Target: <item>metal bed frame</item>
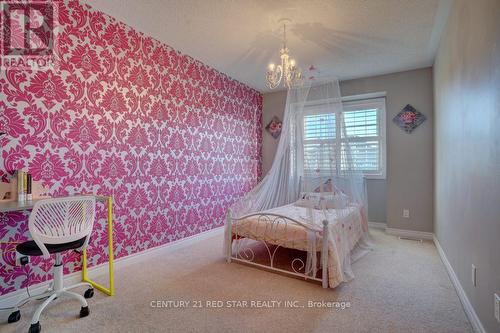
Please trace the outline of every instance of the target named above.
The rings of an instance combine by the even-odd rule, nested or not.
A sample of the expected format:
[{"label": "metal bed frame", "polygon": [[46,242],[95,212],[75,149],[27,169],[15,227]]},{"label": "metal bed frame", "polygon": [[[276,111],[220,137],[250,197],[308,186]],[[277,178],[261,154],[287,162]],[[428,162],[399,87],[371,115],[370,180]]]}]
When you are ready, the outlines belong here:
[{"label": "metal bed frame", "polygon": [[[282,239],[277,235],[279,230],[286,232],[287,227],[292,224],[302,227],[308,232],[313,232],[316,238],[319,236],[319,231],[308,226],[292,218],[282,215],[270,213],[255,213],[236,218],[231,217],[231,212],[229,211],[226,218],[227,220],[226,235],[226,260],[229,264],[233,261],[297,277],[321,282],[323,288],[328,288],[328,238],[329,234],[328,230],[329,226],[327,220],[323,220],[321,255],[320,263],[321,262],[322,275],[321,279],[317,277],[317,266],[315,262],[309,271],[301,258],[294,258],[290,264],[293,271],[290,271],[275,267],[275,257],[276,253],[279,248],[286,248],[287,239]],[[258,222],[263,222],[266,224],[264,231],[256,235],[248,236],[240,236],[238,233],[238,223],[246,219],[256,217]],[[255,256],[254,252],[251,247],[246,246],[244,241],[250,239],[263,243],[266,247],[269,258],[269,265],[264,265],[260,263],[254,262]],[[233,255],[233,240],[238,240],[238,241]],[[265,241],[265,239],[272,239],[271,245]],[[269,245],[277,247],[272,250]],[[297,263],[301,265],[297,268],[295,267]]]}]

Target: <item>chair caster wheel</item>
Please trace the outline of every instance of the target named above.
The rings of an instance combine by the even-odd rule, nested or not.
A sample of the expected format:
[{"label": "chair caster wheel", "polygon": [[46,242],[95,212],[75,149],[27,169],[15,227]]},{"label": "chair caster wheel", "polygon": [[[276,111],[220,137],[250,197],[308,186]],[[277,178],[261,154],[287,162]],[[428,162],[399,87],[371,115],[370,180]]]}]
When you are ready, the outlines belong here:
[{"label": "chair caster wheel", "polygon": [[8,318],[8,323],[13,323],[19,321],[21,317],[20,311],[18,310],[16,311],[11,313]]},{"label": "chair caster wheel", "polygon": [[80,318],[82,318],[88,316],[90,312],[89,311],[89,307],[87,306],[85,307],[81,307],[80,314]]},{"label": "chair caster wheel", "polygon": [[27,333],[40,333],[41,331],[41,326],[39,322],[35,323],[37,324],[31,324],[30,329],[29,327],[29,332]]},{"label": "chair caster wheel", "polygon": [[92,288],[90,288],[86,290],[84,294],[84,297],[87,299],[92,298],[94,295],[94,289]]}]

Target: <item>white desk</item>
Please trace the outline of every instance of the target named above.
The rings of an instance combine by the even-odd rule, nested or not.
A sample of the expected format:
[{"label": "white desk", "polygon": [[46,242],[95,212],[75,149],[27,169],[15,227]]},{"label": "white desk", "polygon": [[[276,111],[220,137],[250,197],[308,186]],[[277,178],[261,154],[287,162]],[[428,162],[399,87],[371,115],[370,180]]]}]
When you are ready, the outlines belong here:
[{"label": "white desk", "polygon": [[[109,289],[93,281],[88,277],[87,258],[86,250],[83,251],[82,256],[82,281],[90,283],[93,287],[110,296],[114,295],[115,292],[114,287],[113,260],[114,260],[113,247],[113,242],[112,211],[112,196],[103,196],[95,195],[96,201],[107,203],[108,215],[108,251],[109,259],[108,263],[109,267]],[[12,200],[0,200],[0,213],[6,213],[10,212],[31,210],[36,202],[47,198],[38,198],[30,201],[20,202]]]},{"label": "white desk", "polygon": [[0,200],[0,213],[4,213],[8,212],[17,211],[31,210],[36,202],[44,199],[35,199],[29,201],[21,202],[13,200]]}]

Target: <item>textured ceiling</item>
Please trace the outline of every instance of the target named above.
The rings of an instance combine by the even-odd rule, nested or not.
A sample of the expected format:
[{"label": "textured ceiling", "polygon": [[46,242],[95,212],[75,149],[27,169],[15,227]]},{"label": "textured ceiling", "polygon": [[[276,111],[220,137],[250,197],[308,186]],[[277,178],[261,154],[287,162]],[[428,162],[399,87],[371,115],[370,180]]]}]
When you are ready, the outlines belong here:
[{"label": "textured ceiling", "polygon": [[439,40],[452,0],[146,0],[85,0],[88,4],[177,49],[262,92],[268,91],[264,78],[267,64],[278,61],[282,32],[278,20],[284,16],[293,20],[288,35],[290,53],[306,73],[311,64],[318,69],[320,75],[335,75],[342,79],[363,77],[424,67],[432,65]]}]

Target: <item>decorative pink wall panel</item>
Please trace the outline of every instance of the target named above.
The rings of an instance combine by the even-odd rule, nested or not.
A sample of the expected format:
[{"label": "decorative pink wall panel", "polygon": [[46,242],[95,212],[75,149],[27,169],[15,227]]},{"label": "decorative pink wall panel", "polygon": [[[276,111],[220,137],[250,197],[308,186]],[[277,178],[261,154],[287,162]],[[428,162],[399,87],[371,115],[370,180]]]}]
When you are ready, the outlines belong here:
[{"label": "decorative pink wall panel", "polygon": [[[59,40],[63,56],[60,71],[21,71],[9,70],[0,72],[0,130],[8,132],[1,140],[0,177],[6,178],[14,170],[27,167],[36,180],[41,180],[50,187],[50,195],[57,196],[84,193],[110,194],[114,196],[114,235],[116,256],[120,257],[173,241],[222,225],[227,207],[256,184],[261,172],[261,125],[262,99],[259,93],[203,64],[105,15],[75,1],[60,7],[60,23],[64,30]],[[37,260],[25,267],[15,267],[15,244],[2,244],[0,263],[0,295],[28,285],[27,274],[31,284],[45,280],[49,277],[50,263]],[[0,237],[2,241],[16,242],[28,239],[27,222],[28,212],[0,214]],[[107,260],[105,208],[101,205],[89,251],[90,264],[95,265]],[[67,272],[79,270],[80,254],[68,253],[65,258]]]}]

